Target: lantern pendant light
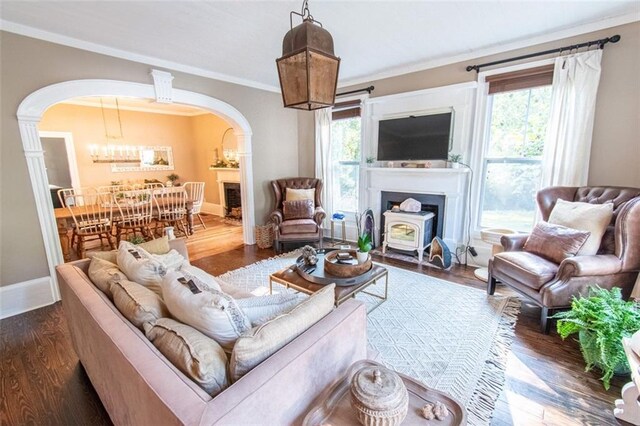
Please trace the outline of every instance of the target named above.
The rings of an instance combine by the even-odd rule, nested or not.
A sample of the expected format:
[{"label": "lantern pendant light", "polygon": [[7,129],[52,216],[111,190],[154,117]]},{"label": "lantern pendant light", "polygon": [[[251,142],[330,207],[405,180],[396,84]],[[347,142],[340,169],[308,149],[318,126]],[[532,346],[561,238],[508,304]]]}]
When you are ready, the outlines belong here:
[{"label": "lantern pendant light", "polygon": [[[276,60],[283,99],[284,107],[311,110],[319,109],[335,105],[335,100],[340,59],[334,55],[334,46],[331,34],[323,28],[321,23],[315,20],[310,13],[308,7],[308,0],[303,1],[302,13],[290,12],[290,24],[291,28],[283,38],[283,55]],[[294,28],[292,22],[292,18],[294,14],[302,17],[303,22]]]}]

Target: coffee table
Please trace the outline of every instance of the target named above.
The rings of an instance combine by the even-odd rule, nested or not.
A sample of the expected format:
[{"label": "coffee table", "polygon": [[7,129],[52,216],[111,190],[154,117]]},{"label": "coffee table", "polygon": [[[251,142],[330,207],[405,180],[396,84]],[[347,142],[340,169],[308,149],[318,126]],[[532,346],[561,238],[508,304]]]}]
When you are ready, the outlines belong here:
[{"label": "coffee table", "polygon": [[[361,293],[377,298],[381,301],[367,311],[371,312],[387,300],[388,288],[388,270],[380,265],[373,264],[368,277],[364,282],[349,286],[336,286],[335,291],[335,306],[338,306],[350,298],[355,298],[356,294]],[[322,284],[317,284],[307,280],[298,274],[296,264],[270,275],[269,280],[269,291],[272,295],[274,282],[302,293],[310,295],[326,286]],[[375,284],[384,277],[384,294],[378,294],[365,291],[366,288]]]}]

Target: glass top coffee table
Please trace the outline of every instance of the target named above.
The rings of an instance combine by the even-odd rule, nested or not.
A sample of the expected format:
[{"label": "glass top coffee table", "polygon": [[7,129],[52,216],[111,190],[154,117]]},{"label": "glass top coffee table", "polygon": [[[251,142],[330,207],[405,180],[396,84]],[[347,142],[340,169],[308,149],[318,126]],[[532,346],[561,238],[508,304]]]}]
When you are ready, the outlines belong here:
[{"label": "glass top coffee table", "polygon": [[[380,265],[373,264],[370,270],[364,274],[362,280],[356,280],[356,283],[352,285],[347,285],[343,282],[335,287],[335,305],[336,307],[350,298],[354,298],[359,292],[380,300],[379,302],[368,310],[369,313],[375,309],[387,299],[388,289],[388,270]],[[273,284],[275,283],[302,293],[310,295],[323,288],[326,284],[315,283],[304,278],[297,272],[298,265],[294,265],[270,275],[269,280],[269,293],[273,294]],[[384,279],[384,290],[380,293],[376,293],[365,291],[368,287],[376,284]],[[319,256],[319,262],[324,262],[323,257]],[[344,281],[336,277],[335,281]]]}]

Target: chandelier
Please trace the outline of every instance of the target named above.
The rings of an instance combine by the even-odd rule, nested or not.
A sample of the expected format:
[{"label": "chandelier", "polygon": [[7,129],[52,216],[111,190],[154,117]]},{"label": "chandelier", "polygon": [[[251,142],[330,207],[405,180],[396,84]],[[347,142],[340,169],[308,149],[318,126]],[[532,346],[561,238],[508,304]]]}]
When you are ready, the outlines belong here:
[{"label": "chandelier", "polygon": [[[336,92],[340,59],[334,55],[334,46],[331,34],[323,28],[321,23],[315,20],[309,11],[308,0],[304,0],[301,13],[291,11],[290,16],[290,29],[283,38],[283,55],[276,60],[284,107],[308,110],[320,109],[334,105]],[[292,22],[292,18],[294,14],[302,18],[303,22],[294,28]]]},{"label": "chandelier", "polygon": [[109,134],[103,101],[100,97],[100,102],[106,142],[100,146],[96,144],[89,145],[89,150],[93,163],[140,163],[140,153],[136,146],[131,146],[120,143],[109,143],[110,140],[123,142],[122,124],[121,119],[118,99],[115,97],[115,105],[116,105],[119,134],[115,135]]}]

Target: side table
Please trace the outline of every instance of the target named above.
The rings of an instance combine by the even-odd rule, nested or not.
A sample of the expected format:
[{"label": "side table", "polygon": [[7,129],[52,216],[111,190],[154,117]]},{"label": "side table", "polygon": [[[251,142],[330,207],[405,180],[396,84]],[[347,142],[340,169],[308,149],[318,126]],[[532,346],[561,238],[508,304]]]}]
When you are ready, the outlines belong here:
[{"label": "side table", "polygon": [[[333,217],[330,221],[330,234],[332,246],[340,245],[343,244],[347,244],[346,237],[346,219],[333,219]],[[341,241],[336,242],[334,237],[335,233],[335,224],[337,223],[341,224]]]},{"label": "side table", "polygon": [[[492,253],[491,257],[498,253],[502,252],[503,250],[500,239],[504,235],[508,235],[517,234],[517,232],[513,230],[509,229],[502,229],[494,228],[490,229],[485,229],[481,231],[481,240],[492,245]],[[484,267],[480,268],[477,268],[474,272],[475,277],[485,282],[489,281],[488,280],[488,268]]]}]

